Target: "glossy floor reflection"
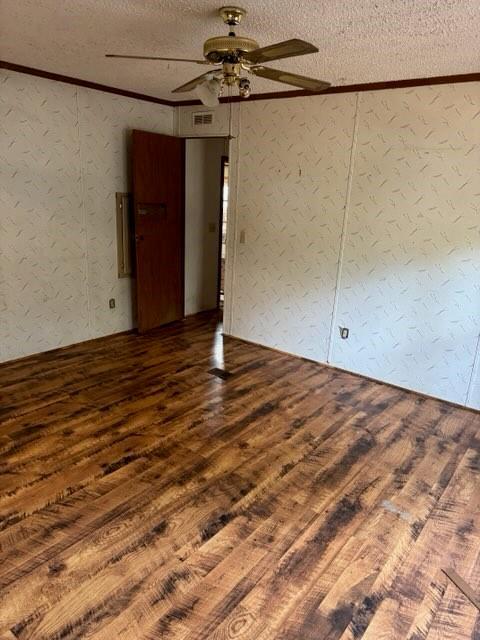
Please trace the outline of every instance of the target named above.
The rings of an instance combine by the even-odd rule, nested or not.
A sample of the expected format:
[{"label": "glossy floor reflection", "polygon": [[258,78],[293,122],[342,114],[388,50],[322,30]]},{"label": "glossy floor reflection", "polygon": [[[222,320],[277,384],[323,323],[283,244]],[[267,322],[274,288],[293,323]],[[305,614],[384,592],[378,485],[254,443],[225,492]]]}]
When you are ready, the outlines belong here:
[{"label": "glossy floor reflection", "polygon": [[[84,638],[109,640],[172,639],[244,640],[401,639],[480,638],[479,612],[449,581],[441,569],[450,567],[480,593],[479,415],[310,362],[222,336],[215,316],[203,314],[146,335],[122,334],[0,366],[0,385],[8,401],[2,406],[0,432],[0,638],[40,640]],[[214,366],[232,374],[225,380],[209,373]]]}]

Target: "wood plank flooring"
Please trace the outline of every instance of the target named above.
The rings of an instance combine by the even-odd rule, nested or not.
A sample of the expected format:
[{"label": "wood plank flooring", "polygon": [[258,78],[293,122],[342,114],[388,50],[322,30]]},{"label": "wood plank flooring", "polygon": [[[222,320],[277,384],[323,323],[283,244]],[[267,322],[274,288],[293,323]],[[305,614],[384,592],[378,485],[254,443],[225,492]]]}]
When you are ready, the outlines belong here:
[{"label": "wood plank flooring", "polygon": [[[323,366],[222,336],[214,318],[206,313],[145,336],[126,333],[0,366],[0,639],[191,640],[386,640],[480,639],[480,613],[441,570],[451,568],[480,595],[480,415]],[[232,374],[222,378],[209,371],[216,367]]]}]

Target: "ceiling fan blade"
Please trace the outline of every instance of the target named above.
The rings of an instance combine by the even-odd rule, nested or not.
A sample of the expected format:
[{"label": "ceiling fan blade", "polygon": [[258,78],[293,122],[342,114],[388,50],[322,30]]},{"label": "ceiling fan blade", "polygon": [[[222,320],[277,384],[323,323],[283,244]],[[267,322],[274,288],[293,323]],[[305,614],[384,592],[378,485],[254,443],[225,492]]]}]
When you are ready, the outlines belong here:
[{"label": "ceiling fan blade", "polygon": [[105,54],[105,57],[114,58],[128,59],[151,60],[171,61],[180,62],[187,62],[205,65],[206,64],[212,64],[206,60],[186,59],[182,59],[165,57],[145,56],[129,55],[109,54]]},{"label": "ceiling fan blade", "polygon": [[171,92],[174,93],[187,92],[192,90],[200,84],[211,78],[222,74],[222,70],[212,70],[195,78],[188,82],[178,87]]},{"label": "ceiling fan blade", "polygon": [[255,75],[272,80],[288,84],[315,92],[326,90],[330,85],[330,83],[312,78],[303,76],[288,72],[260,66],[261,67],[253,67],[249,70]]},{"label": "ceiling fan blade", "polygon": [[245,60],[255,64],[267,62],[275,60],[318,52],[318,48],[311,44],[300,39],[291,39],[278,43],[257,49],[244,54]]}]

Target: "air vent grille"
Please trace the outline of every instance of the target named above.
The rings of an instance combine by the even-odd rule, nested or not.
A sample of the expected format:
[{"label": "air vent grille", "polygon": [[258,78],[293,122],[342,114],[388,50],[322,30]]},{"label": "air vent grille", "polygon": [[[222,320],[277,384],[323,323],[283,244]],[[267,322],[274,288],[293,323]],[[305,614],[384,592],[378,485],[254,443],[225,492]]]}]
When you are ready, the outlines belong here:
[{"label": "air vent grille", "polygon": [[193,112],[193,126],[211,125],[213,122],[213,112]]}]

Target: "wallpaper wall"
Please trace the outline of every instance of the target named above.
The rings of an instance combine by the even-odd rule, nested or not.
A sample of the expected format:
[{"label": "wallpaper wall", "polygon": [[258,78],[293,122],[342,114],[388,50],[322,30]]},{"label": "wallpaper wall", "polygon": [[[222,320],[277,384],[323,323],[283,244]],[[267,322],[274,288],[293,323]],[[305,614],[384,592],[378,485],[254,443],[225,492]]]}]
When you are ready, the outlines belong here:
[{"label": "wallpaper wall", "polygon": [[351,327],[349,340],[341,340],[338,330],[333,332],[332,362],[350,370],[462,403],[466,402],[480,327],[480,87],[467,84],[430,87],[359,95],[358,125],[351,194],[335,324]]},{"label": "wallpaper wall", "polygon": [[[0,361],[6,360],[103,335],[132,328],[131,280],[117,278],[116,248],[115,191],[127,191],[126,152],[127,131],[134,127],[172,134],[174,126],[174,109],[2,70],[0,74],[0,130],[1,134],[0,157]],[[116,309],[110,310],[107,300],[116,298]]]},{"label": "wallpaper wall", "polygon": [[237,227],[245,239],[244,245],[237,242],[233,278],[231,331],[236,335],[323,362],[327,359],[333,305],[354,124],[356,96],[352,94],[345,95],[242,104],[241,119],[238,195],[236,213]]},{"label": "wallpaper wall", "polygon": [[[133,128],[183,135],[227,135],[232,117],[230,206],[226,274],[225,328],[227,333],[480,409],[480,85],[473,83],[251,103],[218,107],[212,127],[193,128],[191,113],[199,107],[169,108],[1,70],[0,113],[1,146],[0,151],[0,361],[127,329],[133,326],[131,280],[117,278],[114,192],[127,190],[127,131]],[[349,339],[341,340],[338,326],[349,327]],[[116,310],[107,306],[110,297],[116,298]]]},{"label": "wallpaper wall", "polygon": [[[230,231],[227,265],[233,273],[226,301],[226,329],[227,333],[462,404],[480,408],[480,382],[478,347],[480,320],[480,84],[470,83],[368,93],[336,95],[270,102],[241,103],[238,145],[238,189]],[[349,338],[342,341],[338,326],[349,327]]]}]

